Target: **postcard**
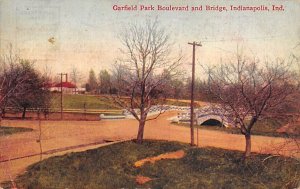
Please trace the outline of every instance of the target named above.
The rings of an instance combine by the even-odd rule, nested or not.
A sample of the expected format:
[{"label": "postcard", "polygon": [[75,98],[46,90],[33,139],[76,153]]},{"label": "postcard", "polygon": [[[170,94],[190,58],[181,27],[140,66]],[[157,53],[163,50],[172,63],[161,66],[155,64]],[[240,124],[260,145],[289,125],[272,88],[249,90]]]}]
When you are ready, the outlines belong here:
[{"label": "postcard", "polygon": [[300,0],[84,0],[0,0],[0,188],[185,188],[300,188],[300,139],[300,61]]}]

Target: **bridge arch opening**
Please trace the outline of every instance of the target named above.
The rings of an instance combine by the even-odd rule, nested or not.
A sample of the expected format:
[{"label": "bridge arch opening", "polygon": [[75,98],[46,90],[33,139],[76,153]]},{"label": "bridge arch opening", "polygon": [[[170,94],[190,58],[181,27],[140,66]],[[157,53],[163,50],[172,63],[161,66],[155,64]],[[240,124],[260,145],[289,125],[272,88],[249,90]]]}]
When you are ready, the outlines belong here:
[{"label": "bridge arch opening", "polygon": [[224,125],[219,120],[215,119],[209,119],[200,124],[202,126],[216,126],[223,127]]}]

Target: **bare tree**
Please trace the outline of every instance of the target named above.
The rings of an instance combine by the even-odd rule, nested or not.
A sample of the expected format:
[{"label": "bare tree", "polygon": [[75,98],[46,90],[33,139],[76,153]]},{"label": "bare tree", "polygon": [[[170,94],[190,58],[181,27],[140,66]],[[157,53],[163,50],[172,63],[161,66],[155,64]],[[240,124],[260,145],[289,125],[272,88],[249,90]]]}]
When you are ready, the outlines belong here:
[{"label": "bare tree", "polygon": [[26,89],[25,82],[27,78],[27,76],[22,68],[20,64],[21,60],[17,54],[13,53],[13,51],[12,46],[10,46],[7,54],[2,55],[0,59],[0,113],[0,126],[1,124],[2,117],[5,112],[5,109],[8,104],[15,103],[16,98],[17,98],[25,94]]},{"label": "bare tree", "polygon": [[116,94],[111,96],[114,102],[131,113],[139,123],[137,138],[137,143],[142,143],[144,134],[144,128],[146,121],[157,118],[162,111],[154,118],[147,118],[150,109],[155,105],[161,104],[165,98],[163,86],[167,77],[172,77],[179,76],[179,72],[177,68],[179,67],[182,57],[180,54],[177,58],[171,57],[172,47],[169,35],[164,28],[160,27],[157,20],[153,21],[148,21],[143,25],[133,24],[126,28],[120,36],[120,39],[123,45],[121,52],[123,56],[115,67],[113,74],[114,85],[112,88],[116,88]]},{"label": "bare tree", "polygon": [[294,75],[290,69],[290,64],[282,60],[277,60],[271,64],[267,61],[263,63],[256,60],[251,61],[238,54],[236,63],[223,64],[216,68],[209,70],[209,91],[219,102],[223,109],[227,112],[227,116],[232,117],[240,131],[245,136],[246,144],[244,157],[250,156],[251,150],[251,130],[257,121],[265,116],[269,116],[276,115],[283,110],[283,105],[292,99],[289,97],[294,93],[295,85]]},{"label": "bare tree", "polygon": [[[20,59],[18,55],[14,53],[13,54],[13,49],[11,44],[8,49],[8,53],[3,55],[1,55],[0,60],[0,128],[3,114],[5,111],[6,105],[13,101],[15,97],[22,96],[24,93],[25,89],[24,85],[26,78],[27,77],[21,77],[25,75],[23,75],[23,71],[20,66]],[[9,175],[12,185],[13,188],[16,188],[16,184],[13,179],[11,175],[8,165],[5,169],[7,174]]]},{"label": "bare tree", "polygon": [[48,84],[51,84],[53,81],[53,67],[51,65],[47,64],[43,67],[42,73],[42,77],[44,78],[48,78],[47,79]]},{"label": "bare tree", "polygon": [[50,91],[45,87],[48,83],[48,79],[43,77],[34,67],[33,63],[27,60],[21,60],[20,64],[23,74],[20,75],[21,78],[25,78],[23,85],[24,85],[23,95],[21,96],[17,96],[13,98],[14,102],[15,103],[10,103],[10,106],[18,108],[18,107],[22,108],[23,114],[22,112],[22,117],[24,120],[26,113],[27,109],[29,108],[37,110],[38,109],[44,109],[49,106],[49,102],[51,98]]},{"label": "bare tree", "polygon": [[25,117],[25,113],[27,108],[45,108],[49,101],[50,97],[49,91],[45,87],[45,85],[47,80],[45,76],[43,76],[33,68],[33,63],[28,60],[21,59],[17,54],[13,53],[12,46],[10,46],[8,53],[2,56],[0,60],[1,67],[0,72],[0,118],[4,114],[7,106],[19,108],[19,107],[23,107],[23,117]]},{"label": "bare tree", "polygon": [[[77,89],[78,82],[79,83],[82,81],[83,77],[81,72],[74,66],[73,66],[70,74],[71,80],[75,85]],[[76,90],[75,93],[76,95]]]}]

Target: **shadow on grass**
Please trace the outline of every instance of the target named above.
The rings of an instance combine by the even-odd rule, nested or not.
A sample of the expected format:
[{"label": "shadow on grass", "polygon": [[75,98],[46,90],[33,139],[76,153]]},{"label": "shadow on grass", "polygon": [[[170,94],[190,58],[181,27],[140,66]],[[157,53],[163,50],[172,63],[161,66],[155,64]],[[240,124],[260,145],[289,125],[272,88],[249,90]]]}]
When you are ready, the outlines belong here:
[{"label": "shadow on grass", "polygon": [[34,130],[30,128],[16,127],[12,127],[0,126],[0,137],[2,136],[16,134],[14,133],[27,132],[32,131]]}]

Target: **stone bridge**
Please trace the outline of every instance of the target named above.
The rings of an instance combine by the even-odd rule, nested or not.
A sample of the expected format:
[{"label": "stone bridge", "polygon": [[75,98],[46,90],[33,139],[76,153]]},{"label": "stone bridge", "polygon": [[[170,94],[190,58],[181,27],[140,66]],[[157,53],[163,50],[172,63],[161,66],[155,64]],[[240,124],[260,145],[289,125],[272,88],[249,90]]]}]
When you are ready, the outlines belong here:
[{"label": "stone bridge", "polygon": [[[207,121],[211,120],[220,122],[220,123],[226,127],[234,126],[234,121],[232,120],[227,116],[226,117],[226,112],[221,108],[217,106],[212,106],[208,105],[195,110],[195,124],[200,125]],[[149,116],[157,114],[162,111],[168,111],[172,110],[183,111],[179,113],[177,117],[170,118],[171,121],[180,123],[181,122],[190,122],[190,107],[184,106],[175,106],[163,105],[159,106],[152,106],[148,114]],[[134,119],[134,118],[131,114],[131,113],[126,110],[122,110],[124,111],[124,115],[125,117],[130,119]],[[138,112],[138,110],[135,111]]]},{"label": "stone bridge", "polygon": [[[195,123],[198,125],[200,125],[207,121],[214,120],[212,121],[217,121],[219,122],[226,127],[234,126],[235,125],[234,122],[222,108],[219,107],[205,106],[198,109],[195,109]],[[190,111],[184,111],[186,112],[178,113],[177,120],[175,121],[180,122],[190,122]]]}]

